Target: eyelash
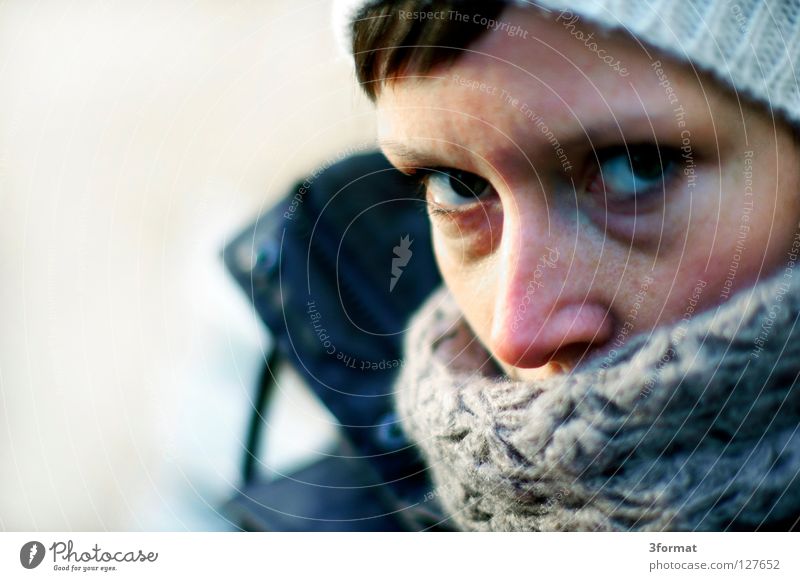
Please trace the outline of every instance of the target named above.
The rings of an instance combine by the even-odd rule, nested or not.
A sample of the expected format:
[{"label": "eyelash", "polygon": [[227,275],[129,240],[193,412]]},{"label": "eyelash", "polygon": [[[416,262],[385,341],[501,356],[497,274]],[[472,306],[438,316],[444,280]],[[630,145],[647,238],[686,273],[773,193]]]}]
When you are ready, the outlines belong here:
[{"label": "eyelash", "polygon": [[[608,146],[597,150],[587,158],[586,164],[591,164],[590,168],[583,172],[584,180],[584,188],[588,189],[598,177],[604,182],[601,170],[602,165],[621,155],[629,156],[629,162],[636,156],[634,155],[650,148],[657,151],[663,173],[661,181],[665,188],[676,176],[676,169],[682,155],[678,148],[665,145],[660,146],[652,142],[645,142],[632,144]],[[426,211],[433,216],[452,215],[463,212],[465,208],[454,207],[448,208],[428,202],[428,188],[427,181],[432,174],[455,171],[460,171],[455,168],[440,166],[417,168],[408,175],[416,185],[415,195],[428,203]],[[647,196],[653,190],[643,190],[636,195]]]},{"label": "eyelash", "polygon": [[427,178],[433,174],[452,170],[455,169],[443,166],[433,166],[431,167],[419,167],[407,174],[415,187],[413,192],[414,196],[425,202],[422,211],[433,216],[443,216],[456,214],[462,210],[455,208],[446,208],[429,202],[427,192]]},{"label": "eyelash", "polygon": [[[647,160],[648,153],[653,157],[647,161],[657,161],[657,170],[661,177],[655,178],[655,183],[652,188],[641,190],[635,190],[635,197],[641,196],[645,198],[654,192],[666,187],[676,177],[681,157],[681,151],[676,147],[648,142],[624,145],[610,146],[596,151],[587,162],[592,167],[584,174],[588,180],[583,184],[587,191],[593,186],[598,179],[602,185],[603,190],[607,191],[606,182],[614,182],[611,172],[607,170],[608,176],[603,175],[602,167],[612,161],[622,159],[623,163],[627,160],[625,167],[635,171],[634,164],[642,162],[642,156]],[[592,192],[598,194],[601,192]]]}]

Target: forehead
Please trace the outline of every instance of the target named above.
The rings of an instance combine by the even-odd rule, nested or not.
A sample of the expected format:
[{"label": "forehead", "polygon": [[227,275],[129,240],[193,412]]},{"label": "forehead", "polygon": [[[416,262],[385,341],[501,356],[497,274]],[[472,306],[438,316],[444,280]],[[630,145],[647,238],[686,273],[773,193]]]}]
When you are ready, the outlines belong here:
[{"label": "forehead", "polygon": [[509,6],[498,18],[499,26],[480,37],[453,64],[437,66],[424,75],[409,74],[385,84],[377,100],[381,134],[385,139],[401,141],[416,136],[447,134],[455,140],[462,140],[473,135],[477,128],[487,125],[497,134],[512,136],[514,132],[542,119],[554,130],[606,128],[667,117],[673,118],[679,100],[696,118],[710,110],[710,101],[716,98],[712,91],[706,91],[688,67],[671,64],[655,55],[622,31],[600,32],[587,21],[558,13],[544,14],[537,10]]}]

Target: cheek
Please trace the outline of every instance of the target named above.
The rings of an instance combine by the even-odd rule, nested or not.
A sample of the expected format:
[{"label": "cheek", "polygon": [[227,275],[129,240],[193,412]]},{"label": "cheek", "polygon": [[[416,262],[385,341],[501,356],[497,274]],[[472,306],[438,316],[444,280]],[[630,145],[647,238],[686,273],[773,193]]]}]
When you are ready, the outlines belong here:
[{"label": "cheek", "polygon": [[468,323],[480,339],[487,340],[492,326],[493,298],[496,292],[496,282],[499,278],[499,249],[503,231],[503,212],[500,203],[483,205],[472,212],[456,215],[431,216],[433,249],[441,275]]},{"label": "cheek", "polygon": [[756,154],[751,163],[747,164],[744,171],[745,178],[729,189],[730,209],[726,226],[728,248],[719,259],[726,264],[731,272],[726,274],[727,278],[734,276],[733,270],[737,267],[736,278],[738,287],[768,277],[787,262],[787,253],[798,230],[798,220],[800,216],[800,199],[798,195],[798,175],[796,150],[786,145],[781,154]]},{"label": "cheek", "polygon": [[451,292],[456,302],[470,326],[479,338],[485,341],[488,340],[492,323],[491,314],[493,310],[494,283],[498,278],[496,257],[490,257],[478,262],[465,258],[465,252],[461,245],[443,234],[434,227],[433,240],[433,248],[438,265],[445,284]]},{"label": "cheek", "polygon": [[698,193],[692,206],[692,219],[682,221],[687,243],[678,245],[656,263],[657,276],[663,288],[673,288],[662,301],[665,306],[661,322],[668,322],[718,306],[735,294],[772,275],[786,266],[793,243],[797,240],[800,215],[800,198],[798,194],[799,173],[790,167],[777,176],[775,170],[777,160],[772,156],[756,156],[751,163],[733,164],[726,171],[721,184]]},{"label": "cheek", "polygon": [[497,199],[460,213],[431,216],[432,231],[437,250],[451,262],[459,263],[463,267],[467,267],[473,263],[481,261],[485,257],[491,255],[499,246],[502,238],[504,217],[502,205],[498,199]]}]

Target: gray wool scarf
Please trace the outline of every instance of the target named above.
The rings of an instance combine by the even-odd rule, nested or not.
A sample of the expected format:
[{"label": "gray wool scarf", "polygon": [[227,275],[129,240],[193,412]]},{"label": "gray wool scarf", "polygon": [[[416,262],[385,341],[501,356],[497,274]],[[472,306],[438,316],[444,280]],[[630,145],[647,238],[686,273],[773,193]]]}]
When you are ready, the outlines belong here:
[{"label": "gray wool scarf", "polygon": [[536,531],[559,530],[683,530],[787,530],[798,527],[800,516],[800,346],[800,273],[793,273],[793,266],[738,293],[716,308],[695,315],[687,302],[687,315],[680,322],[631,338],[605,357],[596,358],[561,376],[535,382],[511,380],[500,372],[470,330],[446,287],[433,294],[412,320],[406,339],[406,361],[397,384],[396,402],[403,428],[420,448],[429,467],[437,500],[458,528],[468,530]]}]

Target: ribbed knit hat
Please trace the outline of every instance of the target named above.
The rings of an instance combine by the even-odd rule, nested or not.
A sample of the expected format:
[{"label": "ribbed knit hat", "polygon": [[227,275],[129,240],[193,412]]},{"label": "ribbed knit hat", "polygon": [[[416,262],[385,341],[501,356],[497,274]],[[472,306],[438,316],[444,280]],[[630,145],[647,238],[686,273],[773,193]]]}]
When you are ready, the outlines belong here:
[{"label": "ribbed knit hat", "polygon": [[[800,85],[797,80],[800,69],[800,0],[538,0],[534,1],[510,0],[512,4],[533,6],[557,12],[569,12],[605,29],[624,29],[645,43],[711,74],[736,91],[745,94],[783,114],[791,122],[800,127]],[[349,54],[352,46],[352,23],[367,7],[378,4],[380,0],[336,0],[334,4],[334,25],[341,44]]]}]

